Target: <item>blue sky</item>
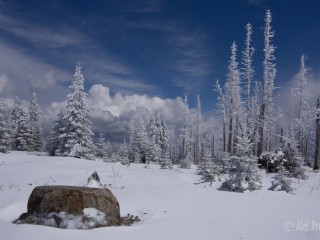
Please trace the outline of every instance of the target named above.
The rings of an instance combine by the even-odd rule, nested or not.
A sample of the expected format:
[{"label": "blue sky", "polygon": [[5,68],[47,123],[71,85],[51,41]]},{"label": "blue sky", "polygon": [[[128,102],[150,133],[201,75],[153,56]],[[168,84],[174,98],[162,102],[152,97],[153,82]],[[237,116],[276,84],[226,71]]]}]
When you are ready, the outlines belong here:
[{"label": "blue sky", "polygon": [[308,57],[307,65],[312,69],[312,73],[318,78],[320,67],[320,17],[319,13],[320,3],[316,0],[221,0],[217,1],[203,0],[199,1],[149,0],[122,0],[88,1],[72,0],[48,1],[44,0],[12,1],[0,0],[0,86],[4,95],[12,97],[17,94],[28,100],[32,92],[36,92],[43,108],[47,108],[53,102],[59,102],[64,100],[71,82],[76,62],[80,61],[83,66],[87,92],[94,83],[107,86],[111,96],[121,92],[123,96],[135,94],[143,96],[174,99],[178,96],[189,95],[192,103],[198,93],[201,97],[204,110],[211,110],[216,98],[212,90],[216,79],[224,82],[232,42],[237,41],[239,57],[244,44],[245,34],[245,26],[249,21],[253,26],[253,46],[256,50],[254,55],[255,79],[260,81],[262,77],[263,39],[264,15],[266,9],[270,9],[273,17],[272,26],[275,31],[276,58],[277,70],[276,85],[282,87],[294,77],[298,70],[300,54],[305,53]]}]

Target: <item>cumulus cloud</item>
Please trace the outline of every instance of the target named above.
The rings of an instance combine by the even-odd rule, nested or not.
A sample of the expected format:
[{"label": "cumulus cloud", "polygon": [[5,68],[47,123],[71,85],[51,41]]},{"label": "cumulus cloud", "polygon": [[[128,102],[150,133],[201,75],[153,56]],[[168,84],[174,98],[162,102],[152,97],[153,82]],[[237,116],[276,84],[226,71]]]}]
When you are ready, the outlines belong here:
[{"label": "cumulus cloud", "polygon": [[[145,95],[123,95],[119,92],[112,96],[108,87],[100,84],[95,84],[90,89],[88,93],[88,106],[90,113],[90,117],[93,123],[93,130],[97,133],[101,131],[105,133],[106,137],[114,141],[122,141],[124,137],[128,138],[128,132],[130,124],[134,121],[138,121],[140,119],[147,120],[152,112],[159,110],[161,113],[168,127],[175,125],[176,126],[183,122],[183,108],[184,104],[182,99],[178,97],[174,99],[164,99],[157,97],[149,97]],[[65,107],[65,102],[53,102],[46,112],[48,119],[54,119],[61,109]]]}]

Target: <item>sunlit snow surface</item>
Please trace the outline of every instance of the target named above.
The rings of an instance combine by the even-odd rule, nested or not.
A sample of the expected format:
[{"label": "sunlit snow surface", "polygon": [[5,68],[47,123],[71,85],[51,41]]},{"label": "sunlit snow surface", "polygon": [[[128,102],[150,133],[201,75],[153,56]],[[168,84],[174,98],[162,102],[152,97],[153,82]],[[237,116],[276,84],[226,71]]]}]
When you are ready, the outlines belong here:
[{"label": "sunlit snow surface", "polygon": [[[263,190],[246,193],[237,193],[225,192],[216,190],[221,183],[214,183],[211,187],[207,184],[194,185],[199,179],[195,167],[189,170],[180,169],[176,167],[172,170],[164,170],[156,165],[150,165],[146,169],[144,165],[132,164],[130,167],[115,163],[108,163],[70,158],[39,156],[21,152],[14,152],[9,154],[0,154],[0,238],[6,240],[16,239],[33,240],[68,239],[83,240],[87,239],[130,240],[163,240],[250,239],[254,240],[268,239],[290,240],[299,239],[320,239],[320,173],[309,172],[309,179],[305,181],[294,181],[295,194],[268,191],[271,176],[264,176]],[[87,230],[61,229],[35,225],[17,225],[10,223],[26,210],[28,198],[34,187],[41,185],[68,185],[83,186],[87,184],[87,179],[94,171],[98,172],[101,182],[110,188],[119,201],[122,217],[130,213],[138,217],[142,220],[132,226],[110,227]],[[88,210],[88,214],[93,214],[92,210]]]}]

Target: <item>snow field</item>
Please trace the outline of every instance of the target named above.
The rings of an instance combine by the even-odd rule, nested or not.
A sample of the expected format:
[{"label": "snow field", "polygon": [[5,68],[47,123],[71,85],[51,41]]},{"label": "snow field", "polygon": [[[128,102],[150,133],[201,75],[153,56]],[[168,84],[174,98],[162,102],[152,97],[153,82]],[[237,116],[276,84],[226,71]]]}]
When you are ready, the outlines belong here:
[{"label": "snow field", "polygon": [[[150,164],[147,169],[141,164],[133,164],[127,167],[117,163],[109,163],[71,158],[40,156],[32,155],[22,152],[13,152],[0,155],[0,189],[0,225],[1,239],[9,240],[14,239],[38,240],[47,239],[104,239],[113,240],[124,239],[136,240],[175,240],[238,239],[291,239],[320,239],[320,231],[311,228],[311,220],[320,223],[320,181],[319,174],[311,172],[308,180],[295,182],[294,187],[296,191],[292,194],[268,191],[271,175],[265,176],[263,180],[264,189],[247,193],[234,193],[215,190],[221,183],[194,185],[199,179],[194,166],[190,170],[180,169],[176,167],[172,170],[163,170],[157,165]],[[27,200],[33,188],[39,185],[71,185],[84,186],[93,171],[97,171],[100,177],[101,182],[109,187],[120,203],[121,215],[125,216],[129,213],[139,217],[142,221],[131,226],[112,227],[89,230],[58,229],[50,227],[31,225],[17,225],[10,223],[26,210]],[[298,221],[309,222],[309,228],[305,231],[298,229]],[[285,229],[287,221],[293,224],[293,228],[289,231]]]}]

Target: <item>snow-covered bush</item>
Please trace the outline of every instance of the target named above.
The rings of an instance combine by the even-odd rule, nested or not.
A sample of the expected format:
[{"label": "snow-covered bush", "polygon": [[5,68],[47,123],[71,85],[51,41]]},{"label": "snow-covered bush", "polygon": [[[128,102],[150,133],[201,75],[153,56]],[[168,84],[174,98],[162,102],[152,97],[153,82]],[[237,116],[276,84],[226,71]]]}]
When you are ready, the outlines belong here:
[{"label": "snow-covered bush", "polygon": [[171,169],[172,167],[172,163],[170,158],[169,157],[167,152],[163,152],[161,155],[160,160],[160,168],[163,169]]},{"label": "snow-covered bush", "polygon": [[231,167],[228,172],[229,175],[227,181],[223,182],[219,190],[221,190],[241,192],[257,190],[261,188],[261,184],[259,170],[255,157],[240,156],[242,157],[234,156],[230,156],[229,160],[231,164]]},{"label": "snow-covered bush", "polygon": [[191,158],[190,153],[187,153],[187,156],[183,159],[180,161],[180,168],[189,169],[191,168],[191,162],[192,162]]},{"label": "snow-covered bush", "polygon": [[216,161],[212,161],[211,156],[204,156],[201,162],[198,167],[198,174],[201,175],[201,182],[210,182],[210,183],[214,182],[218,180],[222,173],[222,166]]},{"label": "snow-covered bush", "polygon": [[274,152],[268,152],[266,151],[261,154],[258,159],[259,166],[264,169],[266,169],[266,172],[269,173],[273,173],[278,172],[278,171],[280,167],[283,162],[284,156],[284,154],[282,150],[277,150]]},{"label": "snow-covered bush", "polygon": [[260,156],[258,160],[260,167],[265,169],[267,173],[275,173],[279,172],[280,167],[282,166],[287,170],[289,171],[292,177],[304,179],[306,178],[306,174],[304,169],[303,168],[303,159],[301,155],[297,149],[289,144],[285,144],[279,149],[273,152],[263,152]]},{"label": "snow-covered bush", "polygon": [[278,172],[272,179],[272,186],[267,190],[276,191],[285,191],[288,193],[289,193],[293,192],[293,188],[291,186],[292,182],[289,177],[290,173],[282,166],[281,165]]}]

